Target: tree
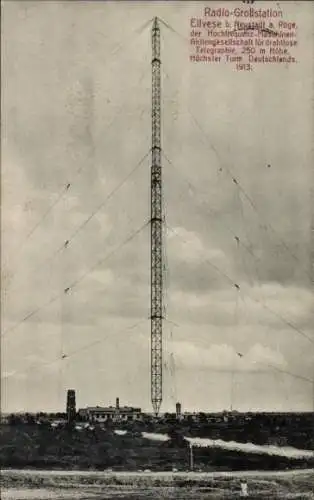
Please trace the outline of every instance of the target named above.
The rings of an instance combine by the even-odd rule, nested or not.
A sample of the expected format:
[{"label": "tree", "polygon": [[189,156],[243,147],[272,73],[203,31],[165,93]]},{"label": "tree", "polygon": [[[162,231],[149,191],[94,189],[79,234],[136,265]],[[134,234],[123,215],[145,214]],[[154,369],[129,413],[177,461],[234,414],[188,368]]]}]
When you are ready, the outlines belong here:
[{"label": "tree", "polygon": [[36,423],[34,415],[27,413],[26,412],[25,419],[26,423],[29,425],[34,425]]},{"label": "tree", "polygon": [[169,446],[182,447],[187,447],[189,446],[187,441],[183,436],[180,431],[179,431],[174,427],[173,427],[169,430],[168,434],[170,438]]},{"label": "tree", "polygon": [[199,420],[199,422],[203,424],[206,423],[207,423],[207,417],[205,413],[201,412],[200,412],[198,416]]},{"label": "tree", "polygon": [[8,418],[9,425],[19,425],[23,423],[22,417],[16,414],[10,414]]}]

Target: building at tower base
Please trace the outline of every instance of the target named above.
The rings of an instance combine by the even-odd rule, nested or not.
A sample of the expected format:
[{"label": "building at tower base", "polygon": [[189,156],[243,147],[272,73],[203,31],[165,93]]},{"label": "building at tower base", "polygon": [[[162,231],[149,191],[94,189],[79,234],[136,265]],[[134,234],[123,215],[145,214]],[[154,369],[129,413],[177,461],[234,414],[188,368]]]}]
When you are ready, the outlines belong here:
[{"label": "building at tower base", "polygon": [[138,408],[126,406],[120,406],[119,398],[116,398],[116,406],[103,407],[97,406],[93,407],[89,407],[83,408],[78,410],[78,416],[80,420],[97,423],[104,423],[109,421],[118,422],[129,422],[142,419],[142,412],[141,408]]}]

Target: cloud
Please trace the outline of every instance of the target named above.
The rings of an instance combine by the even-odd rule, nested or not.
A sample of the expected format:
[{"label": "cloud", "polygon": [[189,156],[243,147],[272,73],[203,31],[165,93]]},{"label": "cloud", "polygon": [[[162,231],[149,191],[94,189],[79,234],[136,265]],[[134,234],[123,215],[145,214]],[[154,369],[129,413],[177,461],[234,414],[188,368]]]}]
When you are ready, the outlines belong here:
[{"label": "cloud", "polygon": [[[173,233],[170,229],[169,240],[169,252],[173,251],[175,255],[180,257],[184,262],[191,262],[198,261],[203,259],[207,253],[205,248],[198,234],[192,231],[190,231],[181,226],[173,228]],[[217,250],[217,254],[219,253]]]},{"label": "cloud", "polygon": [[266,346],[263,346],[259,344],[255,344],[255,345],[251,347],[247,354],[246,353],[245,358],[248,364],[265,366],[270,364],[274,366],[283,367],[288,365],[282,353],[273,350]]},{"label": "cloud", "polygon": [[14,380],[26,380],[27,378],[27,374],[22,372],[15,371],[12,371],[8,372],[3,372],[3,373],[2,377],[3,381],[14,378]]},{"label": "cloud", "polygon": [[[147,407],[149,399],[149,323],[144,336],[137,330],[119,335],[118,347],[115,332],[150,314],[150,235],[149,227],[125,245],[121,243],[150,218],[150,187],[151,108],[150,26],[137,39],[130,32],[156,14],[183,33],[184,19],[198,15],[197,3],[178,6],[171,3],[127,7],[127,26],[120,20],[125,18],[125,6],[92,3],[80,10],[75,4],[26,5],[22,2],[6,2],[3,28],[6,40],[4,67],[6,78],[3,104],[2,199],[2,257],[6,291],[2,314],[3,327],[19,324],[4,340],[7,373],[12,372],[28,353],[37,356],[38,367],[46,352],[58,355],[61,343],[70,351],[103,337],[109,339],[97,349],[86,350],[59,377],[79,389],[85,398],[103,398],[103,385],[98,383],[96,374],[99,366],[108,368],[102,381],[112,399],[117,388],[128,397],[141,397]],[[308,97],[312,91],[312,68],[302,59],[296,70],[283,80],[284,70],[274,67],[239,77],[222,66],[209,73],[207,65],[187,65],[186,51],[164,30],[162,62],[168,76],[163,75],[163,149],[175,168],[163,157],[165,216],[170,228],[165,235],[166,252],[167,318],[179,324],[173,335],[182,347],[182,363],[192,381],[192,367],[229,370],[228,363],[245,367],[245,373],[264,362],[284,366],[297,373],[311,372],[311,344],[286,322],[312,336],[313,316],[309,274],[310,225],[311,209],[309,191],[313,151],[311,129],[303,125],[312,120]],[[43,384],[39,380],[37,389],[25,378],[25,405],[64,405],[55,376]],[[312,405],[312,396],[296,390],[288,402],[261,378],[261,388],[266,394],[263,404],[280,402],[290,408],[302,396],[304,405]],[[26,242],[27,236],[69,182],[71,186]],[[302,16],[299,45],[303,54],[309,28]],[[21,389],[8,393],[8,405],[20,403]],[[192,402],[194,390],[181,372],[186,397]],[[147,158],[124,185],[120,184],[147,152]],[[83,226],[66,248],[57,252],[79,227]],[[255,397],[248,378],[244,393]],[[143,348],[135,348],[130,339],[143,340]],[[41,308],[55,294],[59,296],[53,304]],[[69,295],[62,290],[79,280]],[[129,33],[133,41],[119,46]],[[107,201],[108,194],[119,185],[119,190]],[[221,395],[211,394],[219,407]],[[245,359],[236,357],[237,350],[244,351]],[[296,15],[291,2],[287,14]],[[40,308],[37,313],[22,321],[27,314]],[[256,120],[256,102],[262,103]],[[101,204],[103,209],[88,220]]]},{"label": "cloud", "polygon": [[200,369],[224,371],[251,371],[265,369],[270,365],[280,367],[286,366],[286,361],[283,355],[279,351],[274,351],[268,347],[257,344],[253,345],[246,353],[238,353],[232,346],[225,344],[215,344],[208,347],[198,346],[191,342],[185,341],[179,342],[169,342],[169,348],[173,353],[178,367],[188,369]]}]

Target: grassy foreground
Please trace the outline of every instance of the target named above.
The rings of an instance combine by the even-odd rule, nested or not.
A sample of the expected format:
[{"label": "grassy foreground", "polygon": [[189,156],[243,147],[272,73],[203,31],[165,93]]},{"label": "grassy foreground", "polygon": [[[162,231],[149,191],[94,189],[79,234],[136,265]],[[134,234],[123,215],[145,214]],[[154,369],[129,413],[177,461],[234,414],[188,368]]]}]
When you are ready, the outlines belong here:
[{"label": "grassy foreground", "polygon": [[302,471],[298,473],[244,473],[240,474],[234,473],[226,474],[163,473],[148,474],[80,472],[56,472],[52,473],[35,471],[3,471],[1,478],[2,500],[30,498],[37,500],[45,498],[56,500],[61,498],[66,499],[133,500],[161,499],[194,500],[239,498],[240,486],[240,481],[244,476],[248,483],[250,498],[259,499],[291,498],[304,500],[314,498],[314,471]]}]

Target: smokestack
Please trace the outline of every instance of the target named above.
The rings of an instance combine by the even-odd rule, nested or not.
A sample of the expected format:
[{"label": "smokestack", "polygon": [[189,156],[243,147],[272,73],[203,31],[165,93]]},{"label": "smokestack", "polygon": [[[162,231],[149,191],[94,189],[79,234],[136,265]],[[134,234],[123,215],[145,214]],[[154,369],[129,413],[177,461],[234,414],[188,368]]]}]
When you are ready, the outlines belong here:
[{"label": "smokestack", "polygon": [[76,401],[75,390],[71,389],[67,391],[67,401],[66,410],[68,423],[71,424],[74,420],[75,422],[76,414]]},{"label": "smokestack", "polygon": [[182,410],[181,403],[177,402],[179,403],[176,403],[176,417],[179,418],[181,417]]},{"label": "smokestack", "polygon": [[117,397],[116,400],[116,410],[119,410],[120,407],[119,402],[119,397]]}]

